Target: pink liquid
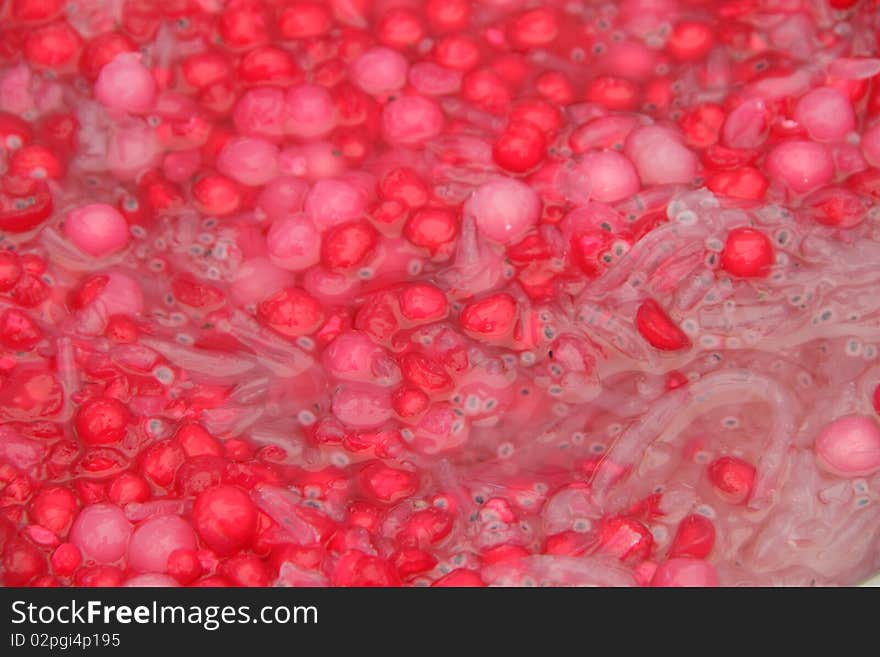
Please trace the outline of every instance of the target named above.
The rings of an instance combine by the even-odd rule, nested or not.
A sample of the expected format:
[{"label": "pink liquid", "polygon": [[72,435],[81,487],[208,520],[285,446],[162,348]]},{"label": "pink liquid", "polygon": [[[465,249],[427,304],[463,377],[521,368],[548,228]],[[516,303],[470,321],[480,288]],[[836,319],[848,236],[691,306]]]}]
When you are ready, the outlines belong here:
[{"label": "pink liquid", "polygon": [[0,20],[0,580],[5,585],[397,586],[568,585],[638,586],[851,585],[880,570],[880,368],[878,364],[880,172],[880,6],[873,0],[543,2],[440,0],[297,2],[266,0],[95,1],[18,0],[5,5]]}]

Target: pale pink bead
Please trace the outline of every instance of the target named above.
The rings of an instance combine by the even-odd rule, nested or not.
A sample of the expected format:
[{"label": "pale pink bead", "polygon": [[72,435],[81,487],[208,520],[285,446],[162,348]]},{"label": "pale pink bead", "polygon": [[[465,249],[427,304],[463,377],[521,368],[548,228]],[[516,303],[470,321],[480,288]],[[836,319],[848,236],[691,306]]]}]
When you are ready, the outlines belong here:
[{"label": "pale pink bead", "polygon": [[297,215],[291,218],[275,220],[269,230],[266,237],[267,249],[271,262],[281,268],[292,271],[298,271],[303,270],[317,263],[320,259],[321,237],[313,222],[307,217],[303,215]]},{"label": "pale pink bead", "polygon": [[152,573],[148,573],[135,576],[128,579],[123,586],[128,587],[178,587],[179,583],[171,576],[163,574]]},{"label": "pale pink bead", "polygon": [[640,184],[637,172],[630,161],[620,153],[613,151],[586,153],[578,166],[587,172],[591,181],[591,195],[594,200],[606,203],[612,203],[637,193],[640,188]]},{"label": "pale pink bead", "polygon": [[651,585],[655,587],[715,587],[719,585],[717,574],[714,567],[710,563],[700,559],[686,558],[674,558],[666,561],[658,566],[651,581]]},{"label": "pale pink bead", "polygon": [[140,523],[133,531],[128,546],[127,563],[131,569],[144,573],[166,573],[168,557],[177,549],[195,550],[198,546],[197,537],[191,525],[178,515],[163,515],[153,517]]},{"label": "pale pink bead", "polygon": [[767,156],[765,163],[767,171],[775,178],[781,181],[794,192],[803,193],[813,190],[830,182],[834,173],[834,165],[828,149],[824,145],[813,142],[801,140],[790,140],[782,143],[775,147]]},{"label": "pale pink bead", "polygon": [[355,59],[350,66],[349,72],[352,82],[362,90],[371,95],[382,96],[398,91],[406,84],[408,67],[408,62],[406,58],[395,50],[383,47],[375,47],[366,51]]},{"label": "pale pink bead", "polygon": [[124,218],[116,209],[109,205],[98,203],[83,206],[72,211],[67,215],[63,228],[65,234],[75,247],[86,253],[95,257],[103,257],[122,249],[129,243],[128,227]]},{"label": "pale pink bead", "polygon": [[331,131],[337,123],[337,115],[336,108],[331,95],[324,87],[310,84],[303,84],[290,88],[287,92],[285,101],[287,116],[285,126],[287,133],[301,138],[312,138],[321,136]]},{"label": "pale pink bead", "polygon": [[657,57],[657,51],[649,48],[640,41],[632,40],[617,42],[611,42],[602,60],[606,67],[606,72],[613,75],[633,80],[643,80],[651,77],[654,73]]},{"label": "pale pink bead", "polygon": [[339,154],[337,146],[327,141],[316,141],[297,146],[285,148],[281,153],[279,160],[279,168],[281,173],[288,175],[314,180],[336,176],[344,172],[346,168],[346,162]]},{"label": "pale pink bead", "polygon": [[257,186],[265,184],[278,175],[278,147],[264,139],[256,137],[243,137],[230,140],[223,148],[217,156],[216,165],[218,170],[225,175],[246,185]]},{"label": "pale pink bead", "polygon": [[285,132],[285,122],[287,115],[287,108],[284,91],[275,87],[259,87],[245,92],[238,101],[233,112],[233,121],[238,132],[244,135],[262,137],[273,139],[281,138]]},{"label": "pale pink bead", "polygon": [[322,361],[327,372],[338,379],[343,380],[378,384],[383,386],[392,385],[400,381],[399,369],[394,361],[383,348],[377,345],[364,333],[357,331],[348,331],[337,336],[327,347],[322,356]]},{"label": "pale pink bead", "polygon": [[115,562],[125,554],[132,531],[132,527],[121,508],[113,504],[100,503],[87,506],[82,509],[71,527],[69,541],[79,548],[85,562],[92,561],[103,564]]},{"label": "pale pink bead", "polygon": [[116,314],[135,315],[139,314],[143,311],[144,301],[143,293],[137,280],[128,275],[118,271],[112,271],[107,274],[107,282],[94,299],[93,303],[101,305],[105,314],[109,316]]},{"label": "pale pink bead", "polygon": [[108,142],[106,162],[108,169],[116,177],[122,180],[134,180],[157,164],[161,155],[159,143],[154,130],[141,119],[130,119],[112,128]]},{"label": "pale pink bead", "polygon": [[367,384],[345,384],[337,389],[333,396],[332,403],[332,411],[336,418],[348,426],[354,428],[365,429],[377,427],[392,417],[393,412],[391,408],[390,395],[388,390],[380,387]]},{"label": "pale pink bead", "polygon": [[102,68],[94,87],[95,98],[105,106],[133,113],[144,113],[151,109],[156,99],[156,83],[149,69],[141,63],[140,55],[133,53],[121,53]]},{"label": "pale pink bead", "polygon": [[309,189],[308,184],[302,180],[291,176],[282,176],[268,183],[261,191],[257,198],[256,204],[266,215],[270,219],[278,219],[290,216],[302,210],[304,199]]},{"label": "pale pink bead", "polygon": [[766,140],[767,124],[767,106],[762,98],[751,98],[745,100],[728,115],[723,125],[722,132],[722,137],[726,146],[733,148],[751,149],[759,147]]},{"label": "pale pink bead", "polygon": [[880,167],[880,122],[864,132],[862,136],[860,145],[862,154],[867,162],[874,167]]},{"label": "pale pink bead", "polygon": [[501,244],[507,244],[517,241],[537,223],[541,210],[541,202],[534,190],[523,182],[510,178],[502,178],[485,183],[476,189],[464,205],[464,212],[472,216],[479,231],[486,237]]},{"label": "pale pink bead", "polygon": [[352,301],[358,289],[359,279],[345,273],[329,270],[317,265],[307,270],[303,277],[303,288],[315,298],[325,305],[345,305]]},{"label": "pale pink bead", "polygon": [[432,62],[418,62],[411,67],[409,73],[409,82],[419,93],[429,95],[447,95],[457,93],[462,85],[462,72],[448,69]]},{"label": "pale pink bead", "polygon": [[437,136],[442,132],[444,121],[443,113],[436,101],[420,96],[403,96],[389,103],[384,107],[382,117],[382,130],[385,140],[393,145],[415,145]]},{"label": "pale pink bead", "polygon": [[304,211],[314,222],[321,231],[332,226],[359,218],[363,215],[366,209],[367,197],[363,190],[347,181],[339,179],[324,179],[316,182],[306,197],[304,204]]},{"label": "pale pink bead", "polygon": [[825,426],[816,439],[815,448],[819,464],[827,471],[845,477],[867,476],[880,470],[880,429],[874,419],[861,415],[852,415],[839,418]]},{"label": "pale pink bead", "polygon": [[691,183],[696,174],[698,161],[695,154],[682,143],[679,135],[670,129],[659,126],[645,126],[636,129],[627,138],[624,148],[624,153],[634,164],[643,184],[647,185],[662,184],[678,184]]},{"label": "pale pink bead", "polygon": [[274,265],[267,258],[257,257],[246,261],[238,269],[233,277],[231,287],[233,297],[238,303],[245,304],[257,303],[270,294],[293,283],[293,277],[289,272]]},{"label": "pale pink bead", "polygon": [[165,155],[162,165],[165,176],[170,182],[183,182],[187,181],[198,171],[201,164],[201,155],[199,150],[195,149],[184,150],[172,152]]},{"label": "pale pink bead", "polygon": [[836,141],[842,139],[855,128],[855,114],[850,100],[840,91],[831,87],[820,87],[809,92],[800,99],[795,107],[794,118],[807,132],[811,138],[821,141]]}]

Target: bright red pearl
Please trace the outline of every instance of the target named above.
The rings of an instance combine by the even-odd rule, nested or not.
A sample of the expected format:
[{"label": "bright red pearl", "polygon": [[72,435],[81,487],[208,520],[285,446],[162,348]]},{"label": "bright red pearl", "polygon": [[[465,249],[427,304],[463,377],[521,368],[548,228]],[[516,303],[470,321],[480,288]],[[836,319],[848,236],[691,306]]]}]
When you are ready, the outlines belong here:
[{"label": "bright red pearl", "polygon": [[118,400],[111,398],[99,398],[85,403],[80,408],[75,419],[75,426],[77,434],[86,444],[99,445],[117,443],[124,437],[130,417],[128,409]]},{"label": "bright red pearl", "polygon": [[193,509],[193,522],[196,530],[203,541],[219,554],[229,554],[245,546],[252,540],[257,521],[257,511],[247,494],[239,488],[227,485],[221,485],[206,490],[197,497]]},{"label": "bright red pearl", "polygon": [[753,278],[766,276],[769,272],[774,260],[774,250],[770,239],[762,232],[756,229],[745,227],[732,229],[728,234],[724,248],[721,254],[721,267],[727,272],[735,276],[746,278]]}]

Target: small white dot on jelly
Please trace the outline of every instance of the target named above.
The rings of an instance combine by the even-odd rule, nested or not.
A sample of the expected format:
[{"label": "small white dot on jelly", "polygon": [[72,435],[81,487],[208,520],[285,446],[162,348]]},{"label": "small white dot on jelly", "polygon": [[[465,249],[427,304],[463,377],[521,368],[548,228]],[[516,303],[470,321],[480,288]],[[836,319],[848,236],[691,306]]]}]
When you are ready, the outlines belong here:
[{"label": "small white dot on jelly", "polygon": [[171,369],[165,366],[157,366],[153,371],[154,376],[158,381],[164,385],[170,385],[173,381],[174,377],[173,373]]},{"label": "small white dot on jelly", "polygon": [[662,544],[668,540],[669,536],[669,532],[668,528],[662,525],[655,525],[650,530],[652,535],[654,539],[657,543]]},{"label": "small white dot on jelly", "polygon": [[856,340],[851,340],[847,343],[845,351],[847,355],[855,357],[862,353],[862,345],[860,341]]},{"label": "small white dot on jelly", "polygon": [[708,518],[713,519],[716,517],[716,512],[711,506],[703,504],[705,505],[700,505],[695,508],[695,512]]},{"label": "small white dot on jelly", "polygon": [[564,417],[568,415],[570,411],[569,405],[561,402],[553,405],[552,410],[555,416],[560,417]]},{"label": "small white dot on jelly", "polygon": [[585,533],[589,531],[592,527],[592,523],[589,519],[585,518],[579,518],[574,520],[572,527],[573,531],[580,533]]},{"label": "small white dot on jelly", "polygon": [[297,418],[301,425],[305,426],[309,426],[313,424],[317,420],[314,414],[307,410],[303,410],[298,413]]}]

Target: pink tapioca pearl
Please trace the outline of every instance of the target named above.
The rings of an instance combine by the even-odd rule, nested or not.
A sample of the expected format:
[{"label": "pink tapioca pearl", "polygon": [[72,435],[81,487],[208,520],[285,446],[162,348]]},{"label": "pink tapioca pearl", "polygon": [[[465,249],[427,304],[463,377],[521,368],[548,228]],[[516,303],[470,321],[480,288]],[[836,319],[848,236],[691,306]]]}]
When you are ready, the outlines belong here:
[{"label": "pink tapioca pearl", "polygon": [[850,100],[840,91],[831,87],[820,87],[809,92],[798,101],[794,111],[794,119],[805,129],[811,138],[821,141],[835,141],[843,138],[855,128],[855,114]]},{"label": "pink tapioca pearl", "polygon": [[604,57],[607,67],[607,73],[629,79],[644,80],[652,75],[657,61],[657,51],[649,48],[641,42],[633,40],[631,41],[613,42],[608,45],[608,50]]},{"label": "pink tapioca pearl", "polygon": [[591,195],[594,200],[606,203],[613,203],[638,192],[640,188],[640,183],[638,175],[631,162],[623,155],[614,151],[604,151],[606,152],[590,153],[584,155],[578,167],[587,172],[592,184]]},{"label": "pink tapioca pearl", "polygon": [[517,241],[536,224],[541,212],[541,204],[540,199],[533,189],[524,183],[511,178],[502,178],[482,184],[465,203],[464,212],[472,216],[479,231],[486,237],[501,244],[507,244]]},{"label": "pink tapioca pearl", "polygon": [[148,573],[135,576],[127,580],[124,584],[125,587],[179,587],[178,581],[168,575],[153,573]]},{"label": "pink tapioca pearl", "polygon": [[301,271],[317,263],[320,259],[321,237],[313,222],[307,217],[301,214],[289,219],[282,219],[274,221],[267,234],[266,239],[267,249],[270,261],[277,266],[290,271]]},{"label": "pink tapioca pearl", "polygon": [[94,561],[98,563],[111,563],[118,560],[125,554],[132,531],[132,527],[121,508],[113,504],[99,503],[84,507],[72,525],[69,539],[80,551],[85,561]]},{"label": "pink tapioca pearl", "polygon": [[95,257],[103,257],[122,249],[129,243],[128,227],[124,218],[116,209],[109,205],[101,203],[82,206],[70,212],[66,218],[63,229],[69,240],[80,250]]},{"label": "pink tapioca pearl", "polygon": [[152,74],[148,68],[142,64],[139,55],[134,53],[122,53],[101,69],[94,88],[94,93],[99,102],[108,107],[132,113],[144,113],[154,105],[156,94],[156,85]]},{"label": "pink tapioca pearl", "polygon": [[347,273],[333,271],[317,265],[307,270],[303,277],[303,288],[323,304],[338,305],[343,305],[351,302],[358,289],[359,279]]},{"label": "pink tapioca pearl", "polygon": [[660,184],[683,184],[692,182],[696,174],[698,162],[695,154],[682,143],[679,135],[670,129],[658,126],[645,126],[635,130],[627,137],[624,147],[624,153],[634,164],[643,184],[647,185]]},{"label": "pink tapioca pearl", "polygon": [[317,180],[338,175],[344,172],[347,166],[344,158],[340,157],[338,147],[330,141],[318,141],[306,143],[300,146],[288,147],[281,152],[279,159],[279,168],[281,173],[305,178],[311,180]]},{"label": "pink tapioca pearl", "polygon": [[349,331],[338,336],[328,345],[323,354],[322,361],[327,372],[338,379],[378,384],[384,386],[393,385],[399,382],[401,377],[398,366],[383,348],[375,344],[366,334],[358,331]]},{"label": "pink tapioca pearl", "polygon": [[129,542],[127,560],[129,567],[137,571],[147,573],[165,573],[167,568],[168,558],[175,550],[182,549],[196,550],[198,546],[197,537],[191,525],[179,516],[173,515],[164,515],[151,518],[141,523],[134,529]]},{"label": "pink tapioca pearl", "polygon": [[880,470],[880,429],[874,419],[857,414],[838,418],[824,427],[817,438],[814,446],[820,466],[831,473],[845,477],[856,477],[869,475]]},{"label": "pink tapioca pearl", "polygon": [[673,558],[659,565],[654,573],[651,583],[652,587],[715,587],[719,585],[715,568],[709,563],[701,559],[685,558]]},{"label": "pink tapioca pearl", "polygon": [[257,198],[257,206],[272,220],[285,218],[302,210],[305,197],[309,189],[308,184],[303,180],[290,176],[282,176],[268,183],[261,191]]},{"label": "pink tapioca pearl", "polygon": [[403,96],[387,104],[383,110],[382,119],[382,130],[385,140],[393,145],[415,145],[437,136],[442,132],[444,121],[443,113],[436,101],[420,96]]},{"label": "pink tapioca pearl", "polygon": [[333,226],[360,218],[366,210],[367,196],[362,189],[347,181],[340,179],[326,179],[317,181],[306,197],[304,204],[304,210],[307,216],[311,218],[320,230],[324,230]]},{"label": "pink tapioca pearl", "polygon": [[267,183],[275,177],[278,171],[278,148],[270,142],[264,139],[256,137],[244,137],[230,140],[218,154],[216,162],[217,169],[225,175],[246,185],[258,186]]},{"label": "pink tapioca pearl", "polygon": [[389,390],[380,387],[367,384],[346,384],[339,387],[333,395],[332,404],[332,413],[343,423],[352,428],[365,429],[378,427],[391,418],[393,414]]},{"label": "pink tapioca pearl", "polygon": [[862,154],[869,165],[875,167],[880,167],[880,122],[864,132],[862,136],[860,145]]},{"label": "pink tapioca pearl", "polygon": [[139,283],[134,279],[126,274],[115,271],[108,274],[106,283],[103,288],[95,297],[93,303],[103,306],[103,311],[108,317],[114,315],[136,315],[142,312],[144,304],[144,297]]},{"label": "pink tapioca pearl", "polygon": [[337,112],[332,96],[324,87],[310,84],[303,84],[290,88],[287,92],[285,100],[286,108],[286,117],[285,128],[287,133],[294,136],[304,138],[312,138],[324,135],[331,131],[337,123]]},{"label": "pink tapioca pearl", "polygon": [[828,150],[824,145],[814,142],[799,140],[791,140],[778,145],[768,154],[765,163],[767,171],[775,178],[782,182],[795,193],[807,193],[830,182],[834,173],[834,163]]},{"label": "pink tapioca pearl", "polygon": [[284,91],[275,87],[259,87],[245,92],[237,103],[233,112],[233,121],[238,132],[244,135],[278,139],[284,135],[287,115],[287,108]]},{"label": "pink tapioca pearl", "polygon": [[401,89],[407,82],[408,60],[397,51],[382,47],[375,47],[368,50],[355,59],[350,66],[349,71],[353,83],[368,94],[379,96],[383,96]]}]

